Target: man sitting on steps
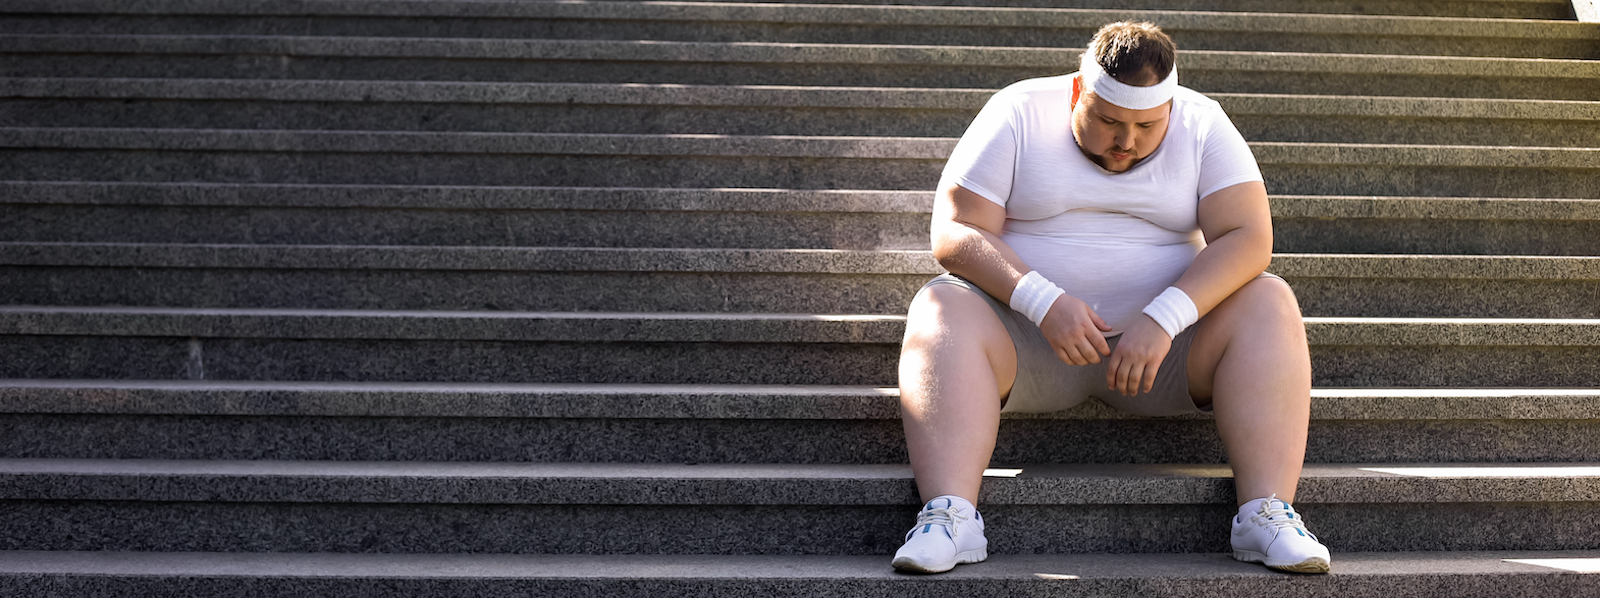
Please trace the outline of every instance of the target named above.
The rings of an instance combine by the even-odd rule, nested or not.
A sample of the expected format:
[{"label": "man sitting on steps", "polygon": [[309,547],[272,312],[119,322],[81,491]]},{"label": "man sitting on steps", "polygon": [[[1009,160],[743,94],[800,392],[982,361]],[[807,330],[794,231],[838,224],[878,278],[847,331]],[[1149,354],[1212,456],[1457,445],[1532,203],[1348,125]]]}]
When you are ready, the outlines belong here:
[{"label": "man sitting on steps", "polygon": [[1268,273],[1272,235],[1266,188],[1249,147],[1216,102],[1177,84],[1175,44],[1152,24],[1119,22],[1097,31],[1076,74],[1019,81],[994,95],[972,123],[949,159],[937,192],[931,235],[934,254],[950,273],[927,282],[911,304],[899,370],[902,409],[911,462],[924,505],[892,564],[903,571],[940,572],[988,557],[982,521],[974,506],[1003,412],[1046,412],[1067,409],[1093,396],[1124,412],[1158,417],[1212,410],[1234,473],[1239,506],[1231,537],[1234,557],[1290,572],[1326,573],[1331,557],[1291,507],[1305,455],[1311,376],[1308,345],[1296,299],[1284,280]]}]

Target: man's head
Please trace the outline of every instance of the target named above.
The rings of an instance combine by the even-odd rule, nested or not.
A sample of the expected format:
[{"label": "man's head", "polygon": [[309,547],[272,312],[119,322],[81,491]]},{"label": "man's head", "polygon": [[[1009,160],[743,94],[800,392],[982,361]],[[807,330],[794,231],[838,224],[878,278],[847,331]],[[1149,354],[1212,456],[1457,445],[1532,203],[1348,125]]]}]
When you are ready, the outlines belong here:
[{"label": "man's head", "polygon": [[1176,48],[1172,40],[1155,25],[1148,23],[1117,22],[1102,27],[1092,39],[1083,57],[1080,75],[1086,84],[1083,95],[1072,114],[1072,128],[1081,150],[1101,167],[1113,172],[1124,172],[1151,154],[1165,137],[1171,108],[1170,93],[1176,86],[1175,62]]}]

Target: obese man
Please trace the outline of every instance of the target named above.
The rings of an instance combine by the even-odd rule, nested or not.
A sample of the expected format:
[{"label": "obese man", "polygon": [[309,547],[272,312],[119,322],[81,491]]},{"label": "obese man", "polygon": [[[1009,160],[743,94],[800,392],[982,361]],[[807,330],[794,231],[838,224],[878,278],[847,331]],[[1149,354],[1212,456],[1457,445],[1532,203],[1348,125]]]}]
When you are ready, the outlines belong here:
[{"label": "obese man", "polygon": [[1285,281],[1267,272],[1273,237],[1267,195],[1258,167],[1244,140],[1215,101],[1177,84],[1176,49],[1170,38],[1149,23],[1108,24],[1094,36],[1075,74],[1019,81],[993,96],[964,134],[946,165],[936,196],[931,235],[934,254],[948,272],[925,285],[911,304],[899,370],[902,411],[913,472],[925,504],[892,563],[897,569],[935,573],[988,557],[982,519],[975,507],[982,474],[993,452],[1001,413],[1061,411],[1094,397],[1124,412],[1155,417],[1212,411],[1234,473],[1239,506],[1230,537],[1235,558],[1290,572],[1327,573],[1331,557],[1291,506],[1303,464],[1309,415],[1311,375],[1307,341],[1296,299]]}]

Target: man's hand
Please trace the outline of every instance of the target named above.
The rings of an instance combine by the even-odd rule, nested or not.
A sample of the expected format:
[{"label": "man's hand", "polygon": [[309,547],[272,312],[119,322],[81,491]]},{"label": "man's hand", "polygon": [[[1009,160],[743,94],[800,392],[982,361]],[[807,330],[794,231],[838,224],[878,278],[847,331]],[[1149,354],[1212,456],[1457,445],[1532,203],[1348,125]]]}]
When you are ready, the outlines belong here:
[{"label": "man's hand", "polygon": [[1141,314],[1122,334],[1115,352],[1111,355],[1107,370],[1107,385],[1124,396],[1134,396],[1141,392],[1151,392],[1160,365],[1171,348],[1172,338],[1148,315]]},{"label": "man's hand", "polygon": [[1101,331],[1109,332],[1111,328],[1084,302],[1069,295],[1061,295],[1051,306],[1040,324],[1042,333],[1062,361],[1075,365],[1099,364],[1103,355],[1108,355],[1111,351]]}]

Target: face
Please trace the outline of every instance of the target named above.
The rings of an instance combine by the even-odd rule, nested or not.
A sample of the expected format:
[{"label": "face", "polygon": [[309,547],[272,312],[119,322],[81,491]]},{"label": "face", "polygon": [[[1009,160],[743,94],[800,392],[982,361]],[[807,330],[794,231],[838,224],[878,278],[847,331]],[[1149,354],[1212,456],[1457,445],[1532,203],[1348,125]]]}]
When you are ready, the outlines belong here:
[{"label": "face", "polygon": [[1149,110],[1129,110],[1099,99],[1090,91],[1081,96],[1072,116],[1072,127],[1081,151],[1089,158],[1110,172],[1125,172],[1153,152],[1159,145],[1168,129],[1171,101]]}]

